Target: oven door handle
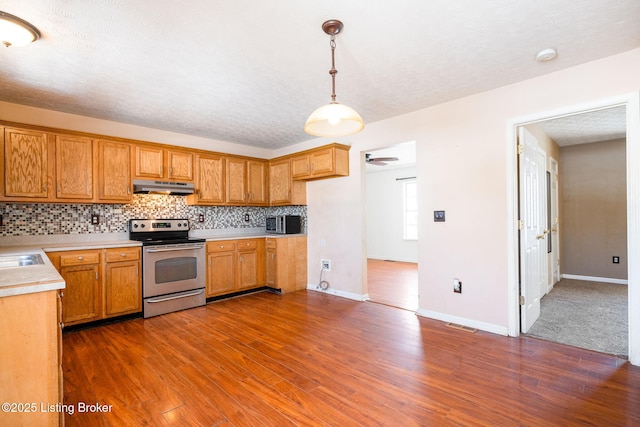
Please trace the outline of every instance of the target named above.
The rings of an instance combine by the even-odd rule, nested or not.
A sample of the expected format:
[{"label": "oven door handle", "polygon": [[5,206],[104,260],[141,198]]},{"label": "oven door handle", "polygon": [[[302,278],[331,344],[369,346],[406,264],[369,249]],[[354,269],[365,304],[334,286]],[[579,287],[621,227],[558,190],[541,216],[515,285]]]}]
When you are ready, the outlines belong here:
[{"label": "oven door handle", "polygon": [[198,245],[185,246],[170,248],[146,249],[146,252],[149,253],[168,252],[171,251],[177,251],[193,249],[200,249],[204,248],[204,245],[200,244]]},{"label": "oven door handle", "polygon": [[152,298],[145,300],[146,302],[151,303],[158,303],[167,301],[172,300],[189,297],[198,295],[203,293],[205,291],[202,289],[196,291],[185,294],[160,298]]}]

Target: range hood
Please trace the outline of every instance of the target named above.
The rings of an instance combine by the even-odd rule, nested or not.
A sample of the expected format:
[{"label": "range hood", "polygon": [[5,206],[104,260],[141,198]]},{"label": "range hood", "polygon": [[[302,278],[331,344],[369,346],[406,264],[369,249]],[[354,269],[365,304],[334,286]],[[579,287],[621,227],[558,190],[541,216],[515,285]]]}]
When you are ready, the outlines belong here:
[{"label": "range hood", "polygon": [[159,181],[146,180],[134,180],[133,182],[134,194],[154,194],[177,195],[189,195],[194,193],[194,185],[191,183]]}]

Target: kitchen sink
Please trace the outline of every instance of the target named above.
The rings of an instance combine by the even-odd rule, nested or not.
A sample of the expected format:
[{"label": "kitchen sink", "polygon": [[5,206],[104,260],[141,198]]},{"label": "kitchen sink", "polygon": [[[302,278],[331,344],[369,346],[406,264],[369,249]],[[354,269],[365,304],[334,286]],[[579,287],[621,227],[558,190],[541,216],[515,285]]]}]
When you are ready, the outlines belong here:
[{"label": "kitchen sink", "polygon": [[23,255],[0,255],[0,268],[18,267],[22,266],[39,265],[44,264],[41,254],[25,254]]}]

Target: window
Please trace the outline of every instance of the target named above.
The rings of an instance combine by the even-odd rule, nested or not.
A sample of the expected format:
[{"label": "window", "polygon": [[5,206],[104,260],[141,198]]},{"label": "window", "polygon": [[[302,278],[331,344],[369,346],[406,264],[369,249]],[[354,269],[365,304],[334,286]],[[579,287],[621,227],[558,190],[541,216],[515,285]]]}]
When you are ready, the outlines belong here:
[{"label": "window", "polygon": [[404,224],[404,239],[409,240],[418,240],[418,215],[417,192],[417,184],[415,180],[403,182],[403,202]]}]

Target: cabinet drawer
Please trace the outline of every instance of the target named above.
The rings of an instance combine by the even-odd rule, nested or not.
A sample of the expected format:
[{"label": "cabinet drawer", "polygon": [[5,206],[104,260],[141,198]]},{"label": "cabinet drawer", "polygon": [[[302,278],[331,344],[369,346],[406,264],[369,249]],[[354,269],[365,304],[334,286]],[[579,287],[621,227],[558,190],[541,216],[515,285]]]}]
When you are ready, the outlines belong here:
[{"label": "cabinet drawer", "polygon": [[266,248],[269,249],[275,249],[277,245],[276,239],[266,239]]},{"label": "cabinet drawer", "polygon": [[246,239],[242,240],[239,240],[237,245],[238,249],[238,250],[255,249],[257,248],[258,244],[258,240],[254,239]]},{"label": "cabinet drawer", "polygon": [[236,248],[236,241],[230,240],[226,241],[215,241],[207,242],[207,252],[213,252],[234,251]]},{"label": "cabinet drawer", "polygon": [[70,253],[64,254],[60,256],[60,265],[61,267],[81,265],[96,264],[100,263],[100,256],[99,252],[76,252],[72,254]]},{"label": "cabinet drawer", "polygon": [[140,247],[124,247],[122,248],[118,248],[106,249],[106,263],[137,260],[140,258]]}]

